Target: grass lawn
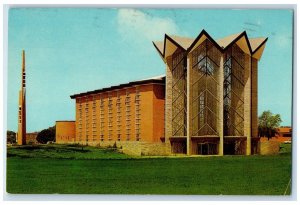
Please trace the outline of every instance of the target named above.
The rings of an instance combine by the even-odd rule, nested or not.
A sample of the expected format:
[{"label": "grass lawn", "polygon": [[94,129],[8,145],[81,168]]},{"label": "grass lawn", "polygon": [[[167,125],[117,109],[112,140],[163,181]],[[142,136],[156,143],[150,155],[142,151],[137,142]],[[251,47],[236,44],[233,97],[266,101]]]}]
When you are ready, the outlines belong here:
[{"label": "grass lawn", "polygon": [[[141,157],[135,158],[119,153],[113,149],[102,149],[98,148],[61,145],[46,145],[42,146],[8,147],[7,170],[7,193],[22,193],[47,194],[51,193],[78,194],[205,194],[214,195],[218,194],[229,195],[283,195],[287,187],[291,174],[291,158],[290,145],[284,145],[279,155],[269,156],[239,156],[207,157],[153,158]],[[290,195],[290,187],[286,193]]]}]

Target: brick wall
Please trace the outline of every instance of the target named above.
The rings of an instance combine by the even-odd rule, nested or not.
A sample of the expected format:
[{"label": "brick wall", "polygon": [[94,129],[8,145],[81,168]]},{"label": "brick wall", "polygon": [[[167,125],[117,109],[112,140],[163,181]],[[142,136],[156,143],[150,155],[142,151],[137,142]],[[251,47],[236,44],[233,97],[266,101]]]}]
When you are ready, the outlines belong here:
[{"label": "brick wall", "polygon": [[57,121],[56,124],[56,143],[61,144],[65,143],[66,142],[75,142],[75,122],[73,121]]},{"label": "brick wall", "polygon": [[266,155],[277,154],[279,153],[280,145],[278,141],[266,141],[264,142],[259,142],[259,153],[262,155]]},{"label": "brick wall", "polygon": [[[86,145],[98,147],[113,147],[115,143],[118,149],[119,148],[123,153],[134,156],[162,156],[169,155],[168,148],[165,143],[157,142],[158,143],[148,142],[128,141],[108,141],[94,142],[90,142],[86,143],[86,141],[83,141],[79,142],[75,142],[82,145]],[[67,141],[66,144],[68,143]]]},{"label": "brick wall", "polygon": [[159,142],[164,133],[164,83],[150,83],[134,86],[124,87],[107,91],[93,95],[89,94],[76,98],[76,138],[75,142],[79,142],[85,144],[98,144],[105,141],[132,141],[155,142]]}]

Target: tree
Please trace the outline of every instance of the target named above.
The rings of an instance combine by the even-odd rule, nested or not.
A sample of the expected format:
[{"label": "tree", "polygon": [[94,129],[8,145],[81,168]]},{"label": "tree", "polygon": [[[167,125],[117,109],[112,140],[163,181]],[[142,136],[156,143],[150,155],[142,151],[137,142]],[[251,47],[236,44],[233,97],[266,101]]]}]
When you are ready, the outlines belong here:
[{"label": "tree", "polygon": [[50,141],[55,141],[55,130],[56,130],[55,126],[51,127],[47,128],[49,129],[45,129],[38,133],[37,138],[36,138],[39,143],[44,144],[45,144]]},{"label": "tree", "polygon": [[12,131],[7,130],[7,143],[12,144],[16,143],[16,133]]},{"label": "tree", "polygon": [[259,137],[267,137],[268,139],[268,140],[273,137],[274,137],[277,132],[277,128],[279,127],[281,122],[282,122],[281,118],[279,114],[273,114],[271,111],[267,110],[269,111],[265,111],[259,116],[258,123],[258,131]]}]

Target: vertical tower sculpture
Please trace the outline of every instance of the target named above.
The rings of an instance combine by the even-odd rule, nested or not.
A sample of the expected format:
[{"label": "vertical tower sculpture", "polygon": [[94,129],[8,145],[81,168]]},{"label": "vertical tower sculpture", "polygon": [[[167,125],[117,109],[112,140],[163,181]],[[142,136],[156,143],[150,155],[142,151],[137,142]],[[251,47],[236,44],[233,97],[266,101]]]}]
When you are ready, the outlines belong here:
[{"label": "vertical tower sculpture", "polygon": [[19,92],[19,98],[18,117],[18,124],[17,143],[19,145],[25,145],[26,143],[26,82],[25,63],[25,52],[23,49],[22,54],[22,60],[21,79],[21,88]]}]

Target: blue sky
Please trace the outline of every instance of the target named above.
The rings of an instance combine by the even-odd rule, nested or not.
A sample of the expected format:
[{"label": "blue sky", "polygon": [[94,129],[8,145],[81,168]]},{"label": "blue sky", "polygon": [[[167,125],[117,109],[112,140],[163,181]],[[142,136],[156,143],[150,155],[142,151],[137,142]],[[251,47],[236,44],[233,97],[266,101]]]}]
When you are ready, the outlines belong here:
[{"label": "blue sky", "polygon": [[8,114],[7,129],[17,131],[18,92],[20,88],[21,72],[21,51],[25,48],[26,54],[27,88],[27,128],[28,132],[40,130],[54,125],[56,120],[75,120],[75,103],[69,96],[76,93],[83,92],[165,73],[165,66],[151,43],[155,40],[162,40],[164,33],[194,37],[203,29],[216,39],[246,30],[249,37],[269,37],[264,53],[259,63],[259,81],[258,100],[259,114],[265,110],[270,110],[274,113],[279,113],[283,120],[282,125],[291,125],[292,73],[293,14],[291,10],[268,10],[176,9],[128,9],[50,8],[15,8],[9,10],[8,39],[8,97]]}]

